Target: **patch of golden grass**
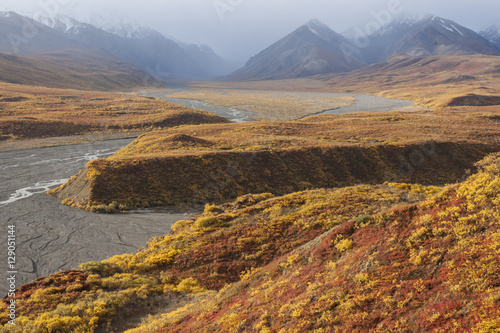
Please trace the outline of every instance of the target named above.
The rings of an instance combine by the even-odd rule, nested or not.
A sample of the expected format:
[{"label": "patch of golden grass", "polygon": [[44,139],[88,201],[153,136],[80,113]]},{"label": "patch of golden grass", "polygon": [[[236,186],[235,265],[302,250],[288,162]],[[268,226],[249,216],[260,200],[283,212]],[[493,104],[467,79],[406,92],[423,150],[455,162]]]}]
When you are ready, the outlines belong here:
[{"label": "patch of golden grass", "polygon": [[268,91],[256,90],[211,89],[210,89],[207,88],[203,89],[197,89],[187,92],[180,92],[169,95],[168,97],[188,99],[195,99],[210,103],[214,105],[220,105],[254,112],[257,114],[251,118],[259,120],[278,120],[282,121],[298,119],[315,114],[319,112],[353,104],[356,100],[352,97],[346,96],[333,96],[328,94],[312,93]]}]

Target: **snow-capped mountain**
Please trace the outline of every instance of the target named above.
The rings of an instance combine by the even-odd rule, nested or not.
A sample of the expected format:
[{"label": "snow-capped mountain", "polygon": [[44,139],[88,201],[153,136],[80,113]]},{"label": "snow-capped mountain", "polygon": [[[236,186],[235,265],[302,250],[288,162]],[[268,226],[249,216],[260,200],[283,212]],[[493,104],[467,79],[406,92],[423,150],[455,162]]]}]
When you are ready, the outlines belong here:
[{"label": "snow-capped mountain", "polygon": [[42,16],[34,17],[38,22],[61,33],[67,37],[92,49],[98,50],[135,65],[154,76],[166,80],[185,80],[208,79],[226,74],[233,69],[209,47],[199,48],[189,47],[167,38],[157,31],[139,24],[132,20],[120,18],[114,19],[101,15],[94,15],[91,20],[94,24],[83,22],[67,16],[60,15],[55,17]]},{"label": "snow-capped mountain", "polygon": [[85,23],[79,21],[73,18],[63,15],[58,15],[53,17],[46,15],[34,15],[33,19],[42,24],[46,26],[68,35],[78,35],[81,30],[89,27],[89,25]]},{"label": "snow-capped mountain", "polygon": [[473,31],[453,21],[429,14],[409,15],[405,14],[396,18],[370,35],[364,35],[358,30],[351,30],[347,35],[356,45],[360,47],[363,58],[368,64],[382,61],[396,54],[402,54],[413,56],[452,55],[477,54],[500,55],[500,51],[492,43]]},{"label": "snow-capped mountain", "polygon": [[133,38],[140,39],[149,37],[156,32],[152,29],[141,24],[133,19],[116,13],[116,11],[106,10],[108,11],[101,11],[98,13],[93,13],[87,17],[82,18],[81,20],[109,33],[125,38]]},{"label": "snow-capped mountain", "polygon": [[244,67],[224,78],[226,80],[261,80],[295,78],[321,74],[347,72],[365,65],[356,56],[358,49],[342,36],[335,32],[326,25],[317,20],[312,20],[307,23],[250,59]]},{"label": "snow-capped mountain", "polygon": [[11,53],[23,55],[47,52],[64,49],[84,49],[87,47],[79,43],[59,31],[38,23],[30,18],[23,16],[12,11],[0,12],[0,31],[3,31],[0,35],[0,52]]},{"label": "snow-capped mountain", "polygon": [[500,49],[500,25],[493,25],[480,32],[479,34],[492,43]]}]

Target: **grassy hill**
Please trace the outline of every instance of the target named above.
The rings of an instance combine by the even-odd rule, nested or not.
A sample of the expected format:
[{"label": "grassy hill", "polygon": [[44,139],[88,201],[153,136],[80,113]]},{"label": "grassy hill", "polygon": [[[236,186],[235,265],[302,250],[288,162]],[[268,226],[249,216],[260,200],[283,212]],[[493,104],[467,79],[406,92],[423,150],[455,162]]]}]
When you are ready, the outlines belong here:
[{"label": "grassy hill", "polygon": [[[330,190],[311,190],[278,197],[269,194],[247,195],[225,205],[207,205],[203,214],[195,219],[177,222],[170,234],[152,239],[147,246],[136,253],[117,256],[104,261],[82,264],[78,270],[65,271],[39,279],[18,289],[16,302],[18,318],[15,326],[4,325],[6,332],[91,332],[132,329],[127,332],[280,332],[371,331],[375,332],[404,331],[412,332],[451,331],[495,332],[500,328],[499,287],[498,278],[499,262],[500,155],[488,157],[477,165],[479,171],[462,183],[442,188],[403,184],[367,185]],[[3,324],[9,320],[4,312],[0,317]]]},{"label": "grassy hill", "polygon": [[309,188],[323,188],[367,184],[378,184],[388,181],[434,184],[444,184],[460,181],[468,169],[472,169],[474,163],[489,153],[500,150],[499,134],[500,128],[495,114],[434,113],[430,111],[422,114],[398,112],[391,113],[309,117],[303,120],[290,122],[264,122],[186,126],[145,134],[110,158],[90,162],[82,172],[51,193],[66,204],[93,211],[108,212],[144,207],[221,202],[249,193],[269,192],[279,195]]},{"label": "grassy hill", "polygon": [[[395,56],[386,61],[340,76],[322,76],[317,78],[321,80],[325,80],[331,89],[345,92],[349,91],[373,93],[390,98],[398,98],[414,100],[420,104],[429,107],[500,105],[500,57],[494,56],[472,55],[474,56],[451,56],[417,57]],[[468,99],[464,97],[473,95],[477,97]]]},{"label": "grassy hill", "polygon": [[143,71],[136,67],[113,57],[89,51],[79,50],[68,50],[38,55],[22,56],[0,53],[0,82],[56,88],[103,91],[121,91],[153,86],[160,86],[162,82],[152,77]]}]

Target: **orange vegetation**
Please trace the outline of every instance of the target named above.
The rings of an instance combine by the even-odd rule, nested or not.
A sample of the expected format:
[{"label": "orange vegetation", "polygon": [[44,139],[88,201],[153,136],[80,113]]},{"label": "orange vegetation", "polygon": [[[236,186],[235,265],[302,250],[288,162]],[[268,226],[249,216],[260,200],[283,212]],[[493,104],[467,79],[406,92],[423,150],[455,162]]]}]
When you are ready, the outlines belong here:
[{"label": "orange vegetation", "polygon": [[213,202],[221,202],[248,193],[272,192],[279,195],[309,188],[345,186],[361,183],[377,183],[393,181],[433,184],[443,184],[461,180],[467,169],[488,153],[500,150],[497,113],[429,112],[419,114],[398,112],[378,114],[356,114],[336,116],[318,116],[292,122],[265,122],[187,126],[153,132],[143,135],[111,157],[90,162],[85,170],[51,193],[70,205],[98,212],[115,212],[137,207],[146,207]]},{"label": "orange vegetation", "polygon": [[[176,222],[170,234],[153,239],[135,254],[125,254],[102,261],[82,264],[78,270],[66,271],[40,279],[19,288],[16,300],[18,315],[16,326],[4,325],[5,332],[94,332],[106,329],[137,332],[369,332],[494,332],[500,329],[499,295],[500,245],[500,155],[495,154],[478,163],[479,171],[460,184],[439,188],[405,184],[387,184],[380,186],[361,186],[330,190],[305,191],[281,197],[266,194],[245,196],[226,205],[207,205],[204,214],[192,220]],[[197,294],[188,302],[178,302],[178,295]],[[4,315],[0,318],[4,324],[9,319]]]}]

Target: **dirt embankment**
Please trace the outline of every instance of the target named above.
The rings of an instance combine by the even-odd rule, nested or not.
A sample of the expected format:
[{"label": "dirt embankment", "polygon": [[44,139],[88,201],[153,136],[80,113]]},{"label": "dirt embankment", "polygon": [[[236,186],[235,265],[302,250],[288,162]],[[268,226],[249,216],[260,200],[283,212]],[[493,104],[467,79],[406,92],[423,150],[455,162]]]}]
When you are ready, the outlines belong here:
[{"label": "dirt embankment", "polygon": [[62,186],[51,193],[66,204],[97,212],[111,212],[130,208],[204,203],[227,201],[243,194],[269,192],[280,195],[310,188],[321,188],[338,187],[359,184],[376,184],[388,181],[428,184],[446,184],[462,180],[473,164],[488,154],[499,150],[498,146],[481,144],[425,142],[421,144],[400,145],[376,145],[368,147],[350,146],[254,151],[216,152],[196,155],[111,159],[102,159],[90,162],[84,171]]}]

